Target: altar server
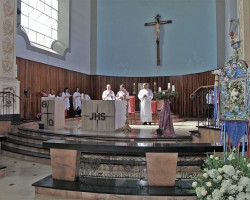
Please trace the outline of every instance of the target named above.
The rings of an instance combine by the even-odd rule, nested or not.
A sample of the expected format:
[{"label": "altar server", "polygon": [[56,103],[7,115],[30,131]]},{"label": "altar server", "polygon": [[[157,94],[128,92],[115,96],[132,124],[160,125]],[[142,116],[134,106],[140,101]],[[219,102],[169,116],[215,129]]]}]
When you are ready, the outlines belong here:
[{"label": "altar server", "polygon": [[125,100],[129,99],[129,92],[125,89],[125,85],[123,84],[121,84],[120,87],[120,89],[117,94],[116,97],[117,100]]},{"label": "altar server", "polygon": [[62,97],[65,102],[65,110],[67,110],[68,111],[70,107],[70,102],[69,97],[71,96],[69,92],[69,89],[66,87],[64,90],[63,94],[62,92]]},{"label": "altar server", "polygon": [[84,100],[91,100],[90,96],[88,94],[84,94]]},{"label": "altar server", "polygon": [[81,100],[81,95],[79,91],[79,88],[76,88],[75,92],[73,94],[73,106],[76,113],[77,115],[78,113],[78,111],[80,111],[82,107]]},{"label": "altar server", "polygon": [[51,89],[49,94],[48,97],[55,97],[55,94],[53,89]]},{"label": "altar server", "polygon": [[146,83],[143,84],[143,89],[141,89],[138,95],[138,97],[140,100],[140,118],[142,123],[143,121],[143,125],[147,125],[147,122],[150,126],[151,125],[152,119],[152,117],[151,102],[153,98],[153,94],[152,90],[148,88],[148,84]]}]

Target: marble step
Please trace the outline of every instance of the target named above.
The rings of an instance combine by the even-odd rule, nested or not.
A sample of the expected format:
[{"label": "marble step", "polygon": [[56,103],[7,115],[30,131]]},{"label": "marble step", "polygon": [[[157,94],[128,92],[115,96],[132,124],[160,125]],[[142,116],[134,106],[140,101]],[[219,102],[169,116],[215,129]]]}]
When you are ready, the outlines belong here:
[{"label": "marble step", "polygon": [[21,154],[34,157],[49,158],[50,158],[50,151],[48,149],[36,148],[20,144],[5,142],[1,144],[1,149],[7,151],[13,152],[19,154]]},{"label": "marble step", "polygon": [[17,140],[24,142],[29,143],[42,147],[42,145],[43,141],[47,141],[46,140],[42,140],[31,138],[20,136],[20,134],[16,134],[15,132],[15,134],[9,133],[8,136],[9,141],[10,139]]},{"label": "marble step", "polygon": [[[196,194],[189,191],[191,190],[192,180],[176,180],[175,186],[150,186],[147,180],[132,180],[118,179],[96,178],[80,177],[80,180],[72,181],[54,180],[52,176],[48,176],[32,184],[35,188],[37,194],[46,194],[66,197],[67,198],[80,198],[83,196],[89,199],[145,199],[149,200],[162,199],[179,199],[196,200]],[[70,193],[66,192],[70,190]]]},{"label": "marble step", "polygon": [[19,149],[15,147],[8,146],[4,144],[2,144],[1,147],[2,150],[5,151],[9,151],[15,153],[26,155],[34,157],[36,157],[50,159],[50,154],[41,153],[29,151],[23,149]]}]

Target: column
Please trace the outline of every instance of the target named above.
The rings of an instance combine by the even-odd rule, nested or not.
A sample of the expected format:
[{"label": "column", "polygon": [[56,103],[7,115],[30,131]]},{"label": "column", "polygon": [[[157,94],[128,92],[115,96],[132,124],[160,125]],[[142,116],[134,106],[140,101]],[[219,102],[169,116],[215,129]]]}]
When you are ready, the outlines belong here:
[{"label": "column", "polygon": [[[5,113],[0,113],[0,115],[7,114],[20,114],[20,98],[19,100],[20,92],[20,83],[17,79],[16,52],[16,29],[17,5],[17,1],[9,0],[1,0],[0,3],[0,62],[0,92],[9,92],[14,94],[14,99],[12,95],[7,95],[0,97],[0,106],[3,107],[8,108]],[[4,102],[3,100],[4,97]]]},{"label": "column", "polygon": [[250,19],[250,12],[249,14],[250,8],[250,1],[248,0],[238,0],[237,4],[238,10],[239,28],[240,40],[242,40],[240,52],[240,59],[241,59],[247,62],[248,65],[250,65]]}]

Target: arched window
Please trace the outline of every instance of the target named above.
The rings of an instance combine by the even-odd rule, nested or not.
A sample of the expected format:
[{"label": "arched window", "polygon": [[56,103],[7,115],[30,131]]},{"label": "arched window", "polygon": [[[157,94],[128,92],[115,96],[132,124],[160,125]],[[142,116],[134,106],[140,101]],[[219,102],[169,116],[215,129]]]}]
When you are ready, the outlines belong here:
[{"label": "arched window", "polygon": [[53,42],[58,39],[58,0],[22,0],[21,3],[21,24],[25,31],[31,43],[32,43],[43,46],[49,48],[51,48]]},{"label": "arched window", "polygon": [[27,44],[27,48],[36,51],[35,48],[42,50],[51,52],[61,56],[65,56],[66,51],[69,47],[69,22],[70,4],[70,0],[20,0],[20,7],[21,13],[20,22],[21,26],[18,33],[24,36]]}]

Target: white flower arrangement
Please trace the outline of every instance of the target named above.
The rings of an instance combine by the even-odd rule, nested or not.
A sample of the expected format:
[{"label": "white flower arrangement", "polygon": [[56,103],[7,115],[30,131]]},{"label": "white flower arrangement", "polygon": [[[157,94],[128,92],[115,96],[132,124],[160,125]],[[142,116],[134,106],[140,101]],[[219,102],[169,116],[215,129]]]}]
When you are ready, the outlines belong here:
[{"label": "white flower arrangement", "polygon": [[208,156],[205,162],[205,167],[201,174],[193,181],[192,185],[198,198],[198,199],[207,200],[250,200],[250,163],[249,159],[242,158],[236,153],[236,149],[233,149],[231,153],[221,157],[217,157],[215,154]]},{"label": "white flower arrangement", "polygon": [[225,75],[224,71],[221,69],[217,69],[213,71],[212,70],[212,74],[216,75],[223,76]]}]

